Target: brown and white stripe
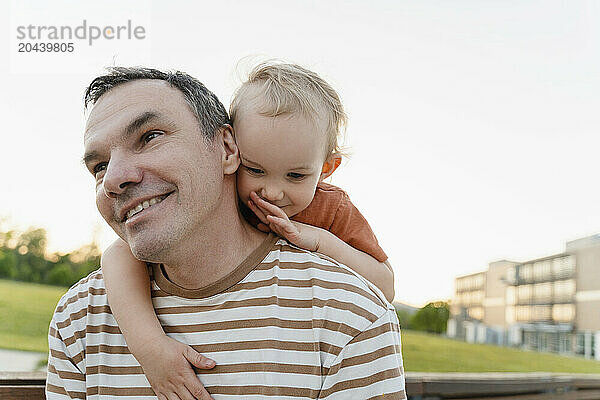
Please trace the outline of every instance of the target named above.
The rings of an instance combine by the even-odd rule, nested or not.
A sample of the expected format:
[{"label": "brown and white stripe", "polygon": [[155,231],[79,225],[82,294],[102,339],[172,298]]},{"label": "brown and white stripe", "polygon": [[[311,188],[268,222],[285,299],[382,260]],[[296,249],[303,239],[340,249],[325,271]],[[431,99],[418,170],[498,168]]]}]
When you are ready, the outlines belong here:
[{"label": "brown and white stripe", "polygon": [[[197,370],[199,378],[214,399],[314,399],[405,399],[399,324],[394,310],[379,291],[349,269],[327,258],[295,247],[270,235],[265,242],[228,277],[210,286],[196,290],[185,290],[168,281],[159,265],[151,266],[153,304],[166,333],[171,337],[189,345],[218,362],[213,370]],[[50,353],[47,384],[47,399],[84,398],[93,399],[128,397],[147,400],[156,398],[136,359],[131,355],[108,305],[101,271],[97,270],[71,288],[59,302],[49,332]]]}]

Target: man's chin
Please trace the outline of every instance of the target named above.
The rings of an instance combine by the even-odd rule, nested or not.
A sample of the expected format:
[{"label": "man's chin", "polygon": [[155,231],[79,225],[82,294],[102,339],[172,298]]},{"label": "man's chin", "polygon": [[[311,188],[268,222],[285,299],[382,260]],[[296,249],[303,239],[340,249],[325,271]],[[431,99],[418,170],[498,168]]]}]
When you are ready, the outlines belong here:
[{"label": "man's chin", "polygon": [[129,242],[131,251],[135,258],[141,261],[157,263],[161,262],[162,257],[161,256],[164,252],[165,249],[157,243],[140,243],[137,241]]},{"label": "man's chin", "polygon": [[146,235],[138,233],[133,235],[129,234],[123,235],[123,240],[128,243],[131,251],[135,258],[141,261],[148,262],[161,262],[161,256],[165,251],[166,245],[165,247],[166,241],[159,238],[153,235]]}]

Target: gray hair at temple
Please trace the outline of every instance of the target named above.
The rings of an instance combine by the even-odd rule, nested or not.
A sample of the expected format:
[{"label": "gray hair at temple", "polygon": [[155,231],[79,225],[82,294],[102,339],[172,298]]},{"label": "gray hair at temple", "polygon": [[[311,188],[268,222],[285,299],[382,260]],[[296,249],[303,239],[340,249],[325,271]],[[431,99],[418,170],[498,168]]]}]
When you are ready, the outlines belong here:
[{"label": "gray hair at temple", "polygon": [[166,81],[173,87],[181,91],[186,101],[197,119],[206,143],[211,144],[218,129],[225,125],[231,123],[227,111],[215,94],[210,91],[198,80],[186,73],[178,71],[162,71],[150,68],[140,67],[109,67],[107,74],[96,77],[85,90],[84,99],[84,108],[95,104],[103,95],[115,87],[131,81],[145,79],[156,79]]}]

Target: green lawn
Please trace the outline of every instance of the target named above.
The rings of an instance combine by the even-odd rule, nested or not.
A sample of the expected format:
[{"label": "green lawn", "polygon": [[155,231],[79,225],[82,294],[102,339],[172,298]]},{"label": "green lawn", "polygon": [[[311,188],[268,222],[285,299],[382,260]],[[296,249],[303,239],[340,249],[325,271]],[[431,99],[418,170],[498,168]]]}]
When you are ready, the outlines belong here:
[{"label": "green lawn", "polygon": [[486,345],[472,344],[414,331],[402,330],[402,345],[404,365],[407,371],[431,372],[531,372],[540,371],[549,372],[600,373],[600,362],[580,358],[560,356],[546,353],[529,352],[508,348]]},{"label": "green lawn", "polygon": [[66,292],[67,288],[19,282],[0,280],[0,348],[16,349],[48,353],[47,333],[50,321],[56,305],[62,294]]},{"label": "green lawn", "polygon": [[[551,354],[528,352],[494,346],[470,344],[420,332],[405,330],[402,333],[402,342],[404,364],[407,371],[436,372],[531,372],[535,371],[589,373],[600,373],[600,362],[571,357],[563,357]],[[0,348],[47,352],[47,330],[55,305],[62,294],[66,292],[66,288],[0,280]]]}]

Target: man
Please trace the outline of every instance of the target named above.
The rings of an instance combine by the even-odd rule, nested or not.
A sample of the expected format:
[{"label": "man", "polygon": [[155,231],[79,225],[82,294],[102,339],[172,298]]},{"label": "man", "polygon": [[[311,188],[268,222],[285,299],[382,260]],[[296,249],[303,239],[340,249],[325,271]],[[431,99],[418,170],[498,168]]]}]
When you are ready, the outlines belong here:
[{"label": "man", "polygon": [[[166,333],[216,360],[216,368],[197,371],[205,390],[190,393],[190,398],[224,398],[365,399],[372,398],[405,399],[398,321],[393,308],[363,279],[329,259],[301,250],[274,236],[262,233],[248,225],[239,213],[234,176],[240,160],[225,108],[199,81],[183,73],[167,73],[145,68],[112,68],[108,74],[94,79],[86,93],[86,103],[94,106],[88,118],[84,140],[86,165],[96,180],[96,199],[99,212],[139,259],[150,262],[154,306]],[[97,270],[71,288],[59,302],[49,332],[50,353],[47,386],[47,398],[156,398],[136,359],[131,354],[108,306],[101,270]],[[145,204],[143,211],[127,219],[139,204]]]}]

